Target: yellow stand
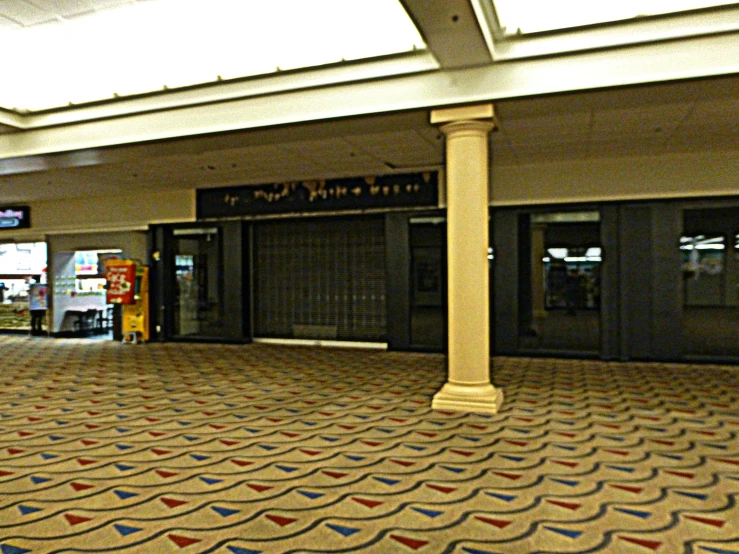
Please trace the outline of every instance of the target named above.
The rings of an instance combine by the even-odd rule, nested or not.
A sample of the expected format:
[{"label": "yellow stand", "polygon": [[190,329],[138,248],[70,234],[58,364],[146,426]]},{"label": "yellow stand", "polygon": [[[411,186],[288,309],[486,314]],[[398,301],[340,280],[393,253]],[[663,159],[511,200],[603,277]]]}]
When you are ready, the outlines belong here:
[{"label": "yellow stand", "polygon": [[130,305],[124,305],[123,308],[122,326],[123,338],[122,342],[136,344],[139,339],[143,342],[149,341],[149,268],[145,266],[137,266],[136,273],[136,280],[135,303]]}]

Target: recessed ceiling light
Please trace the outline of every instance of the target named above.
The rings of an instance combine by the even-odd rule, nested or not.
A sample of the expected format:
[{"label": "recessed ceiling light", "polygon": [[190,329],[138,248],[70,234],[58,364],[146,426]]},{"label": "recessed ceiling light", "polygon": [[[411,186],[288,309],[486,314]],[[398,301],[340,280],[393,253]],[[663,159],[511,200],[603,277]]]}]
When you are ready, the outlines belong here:
[{"label": "recessed ceiling light", "polygon": [[199,0],[147,0],[123,5],[47,25],[0,31],[0,50],[15,53],[3,61],[4,87],[0,88],[0,107],[18,106],[34,111],[110,99],[116,94],[123,97],[225,80],[272,73],[278,68],[282,71],[411,52],[426,45],[399,0],[286,0],[263,2],[236,0],[211,0],[206,4]]}]

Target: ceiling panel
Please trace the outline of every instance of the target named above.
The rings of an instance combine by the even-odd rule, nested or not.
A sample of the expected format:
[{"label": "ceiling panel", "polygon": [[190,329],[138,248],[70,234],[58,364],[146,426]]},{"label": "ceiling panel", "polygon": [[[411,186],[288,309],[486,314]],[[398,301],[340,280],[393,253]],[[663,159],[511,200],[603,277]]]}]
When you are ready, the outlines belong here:
[{"label": "ceiling panel", "polygon": [[21,28],[20,24],[0,14],[0,29],[8,29]]},{"label": "ceiling panel", "polygon": [[2,16],[23,26],[30,26],[56,20],[56,14],[43,10],[28,2],[21,0],[4,0],[0,5]]},{"label": "ceiling panel", "polygon": [[654,134],[670,135],[690,113],[693,108],[693,102],[675,104],[654,105],[639,107],[630,107],[595,111],[593,115],[592,136],[599,138],[606,138],[612,135],[644,136]]},{"label": "ceiling panel", "polygon": [[27,27],[56,21],[60,18],[70,18],[88,14],[92,12],[139,2],[152,1],[150,0],[0,0],[0,28],[5,21],[7,26],[16,27]]},{"label": "ceiling panel", "polygon": [[[89,164],[83,167],[37,171],[0,177],[0,201],[5,202],[120,193],[123,188],[153,189],[210,187],[390,173],[444,165],[444,141],[438,129],[428,123],[428,112],[420,112],[297,126],[116,148],[63,157],[68,164]],[[711,149],[739,149],[739,84],[739,79],[684,83],[684,90],[671,85],[617,90],[505,101],[496,104],[499,129],[490,136],[493,163],[503,165],[526,164],[575,159],[644,155]]]}]

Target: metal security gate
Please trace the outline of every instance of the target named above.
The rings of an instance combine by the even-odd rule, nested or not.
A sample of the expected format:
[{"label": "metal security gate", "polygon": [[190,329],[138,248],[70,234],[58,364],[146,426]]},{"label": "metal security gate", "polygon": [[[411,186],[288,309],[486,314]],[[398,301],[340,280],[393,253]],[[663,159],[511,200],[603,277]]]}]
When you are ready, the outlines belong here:
[{"label": "metal security gate", "polygon": [[385,341],[387,333],[386,314],[385,218],[356,218],[348,219],[261,222],[254,227],[255,263],[254,301],[255,337],[265,337],[354,340],[359,341]]}]

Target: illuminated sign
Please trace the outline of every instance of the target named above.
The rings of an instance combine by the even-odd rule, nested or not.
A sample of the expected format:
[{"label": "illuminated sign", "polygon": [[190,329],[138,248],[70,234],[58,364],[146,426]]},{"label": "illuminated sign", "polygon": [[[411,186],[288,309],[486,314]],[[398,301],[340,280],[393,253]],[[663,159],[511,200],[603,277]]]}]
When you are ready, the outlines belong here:
[{"label": "illuminated sign", "polygon": [[0,230],[9,229],[13,229],[30,228],[30,208],[26,206],[22,207],[0,207]]}]

